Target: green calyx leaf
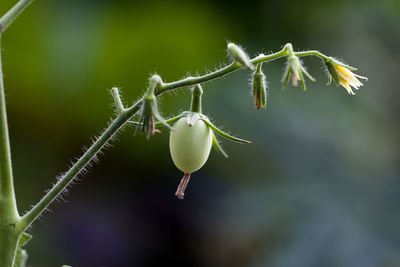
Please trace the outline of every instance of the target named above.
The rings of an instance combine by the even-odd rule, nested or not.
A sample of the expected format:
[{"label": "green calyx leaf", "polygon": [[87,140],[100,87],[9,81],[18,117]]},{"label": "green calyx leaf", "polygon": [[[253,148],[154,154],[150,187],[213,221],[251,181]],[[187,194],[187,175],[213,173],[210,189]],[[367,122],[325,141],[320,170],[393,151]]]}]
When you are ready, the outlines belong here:
[{"label": "green calyx leaf", "polygon": [[301,65],[301,69],[303,73],[304,73],[307,78],[313,82],[317,81],[316,80],[315,78],[310,75],[306,69],[302,66]]},{"label": "green calyx leaf", "polygon": [[290,68],[288,64],[285,69],[284,74],[281,81],[283,83],[282,87],[282,91],[284,91],[286,88],[290,78]]},{"label": "green calyx leaf", "polygon": [[171,128],[165,121],[163,117],[159,114],[156,99],[148,99],[144,96],[141,111],[141,115],[138,123],[132,123],[138,126],[137,127],[135,134],[139,131],[140,128],[141,132],[145,132],[146,134],[147,139],[149,139],[151,135],[152,135],[157,132],[155,125],[156,125],[155,120],[156,120],[165,126],[170,129]]},{"label": "green calyx leaf", "polygon": [[[165,121],[167,124],[171,124],[175,122],[181,118],[185,116],[181,114],[182,115],[179,115],[175,117],[165,120]],[[161,125],[161,123],[157,122],[156,125]]]},{"label": "green calyx leaf", "polygon": [[336,69],[332,58],[328,58],[328,59],[324,61],[326,67],[328,71],[330,77],[330,81],[327,83],[330,84],[331,82],[332,79],[335,83],[337,87],[338,86],[340,85],[340,80],[339,75]]},{"label": "green calyx leaf", "polygon": [[[183,115],[183,113],[175,117],[173,117],[164,121],[166,122],[164,123],[171,124],[175,122],[186,115]],[[138,125],[136,126],[142,125],[142,123],[133,121],[130,121],[129,124]],[[160,122],[156,122],[155,125],[155,126],[159,126],[164,125],[164,124]],[[169,128],[172,126],[168,125],[168,129]],[[186,113],[185,111],[184,113]]]},{"label": "green calyx leaf", "polygon": [[225,138],[231,141],[248,144],[251,144],[252,142],[232,136],[225,132],[221,130],[211,123],[207,117],[203,115],[201,119],[216,133]]},{"label": "green calyx leaf", "polygon": [[306,92],[306,87],[304,79],[302,70],[299,70],[300,83],[301,83],[303,91]]},{"label": "green calyx leaf", "polygon": [[214,133],[213,134],[212,145],[215,150],[221,153],[224,157],[228,158],[229,157],[227,153],[223,150],[218,141]]},{"label": "green calyx leaf", "polygon": [[332,82],[332,77],[329,73],[328,76],[328,81],[326,85],[329,86]]}]

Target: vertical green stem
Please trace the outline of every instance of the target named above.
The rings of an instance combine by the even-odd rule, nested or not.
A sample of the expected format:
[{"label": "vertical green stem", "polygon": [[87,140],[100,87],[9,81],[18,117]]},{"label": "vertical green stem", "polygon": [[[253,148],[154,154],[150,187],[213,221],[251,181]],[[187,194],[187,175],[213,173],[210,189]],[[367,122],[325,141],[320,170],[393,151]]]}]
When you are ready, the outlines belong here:
[{"label": "vertical green stem", "polygon": [[192,98],[190,110],[193,112],[202,113],[202,97],[203,91],[200,85],[198,84],[194,86],[194,87],[192,90]]},{"label": "vertical green stem", "polygon": [[20,0],[17,4],[8,11],[5,15],[0,18],[0,267],[13,267],[19,238],[23,230],[20,228],[20,219],[17,208],[14,189],[13,180],[11,157],[7,117],[4,85],[1,56],[1,35],[11,24],[15,19],[33,0]]},{"label": "vertical green stem", "polygon": [[14,264],[15,255],[16,255],[17,246],[20,234],[18,232],[14,231],[9,231],[12,230],[9,225],[4,225],[2,221],[0,228],[0,266],[3,267],[12,267]]},{"label": "vertical green stem", "polygon": [[[2,68],[1,61],[1,52],[0,55],[0,215],[3,221],[5,217],[11,221],[17,219],[18,215],[15,197],[13,181],[10,146],[9,137],[6,107],[4,85]],[[1,49],[1,34],[0,36],[0,51]]]},{"label": "vertical green stem", "polygon": [[[11,267],[13,263],[20,233],[18,225],[19,217],[16,204],[13,181],[11,157],[6,108],[4,85],[1,61],[1,52],[0,54],[0,266]],[[0,35],[0,51],[1,49],[1,33]]]}]

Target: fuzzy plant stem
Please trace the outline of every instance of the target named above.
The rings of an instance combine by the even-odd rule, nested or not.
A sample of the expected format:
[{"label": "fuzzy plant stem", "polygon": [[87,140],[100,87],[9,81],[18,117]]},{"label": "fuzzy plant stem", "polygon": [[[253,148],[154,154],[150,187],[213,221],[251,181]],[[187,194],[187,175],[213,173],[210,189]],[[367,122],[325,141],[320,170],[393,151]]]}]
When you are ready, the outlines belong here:
[{"label": "fuzzy plant stem", "polygon": [[[53,188],[49,190],[43,198],[27,213],[21,218],[21,226],[25,229],[30,226],[35,219],[56,199],[71,182],[76,175],[80,173],[100,150],[122,126],[138,112],[142,103],[142,99],[129,108],[123,109],[117,88],[110,90],[119,113],[118,117],[114,120],[101,136],[97,140],[78,161],[72,167],[67,173],[60,178]],[[223,68],[196,78],[188,78],[171,83],[161,84],[159,89],[156,94],[159,95],[170,90],[201,83],[218,78],[244,67],[239,64],[233,63]],[[286,55],[286,48],[285,48],[278,52],[267,56],[261,55],[251,60],[255,64],[261,62],[270,61]],[[199,105],[195,107],[197,112],[201,110],[201,106]]]},{"label": "fuzzy plant stem", "polygon": [[[18,226],[19,217],[17,209],[14,189],[11,159],[11,155],[9,138],[7,118],[4,85],[1,61],[1,53],[0,55],[0,266],[12,266],[14,260],[18,239],[21,233]],[[0,35],[0,45],[1,43],[1,33]]]},{"label": "fuzzy plant stem", "polygon": [[4,77],[2,68],[1,51],[1,37],[3,33],[11,24],[14,20],[33,0],[21,0],[3,16],[0,19],[0,266],[9,267],[13,266],[19,238],[23,231],[20,225],[20,217],[17,208],[14,189],[10,146],[5,96]]},{"label": "fuzzy plant stem", "polygon": [[87,165],[113,136],[121,127],[139,111],[141,105],[141,101],[139,101],[129,108],[119,113],[117,117],[109,126],[103,133],[84,154],[72,167],[66,174],[61,177],[58,181],[36,205],[26,214],[22,217],[21,221],[22,227],[27,228],[47,207],[50,203],[56,199],[71,182]]},{"label": "fuzzy plant stem", "polygon": [[[139,110],[143,100],[142,99],[129,108],[125,109],[122,104],[117,88],[113,88],[111,91],[116,106],[119,113],[118,117],[113,121],[105,131],[89,149],[72,167],[67,173],[60,178],[53,188],[49,190],[43,198],[27,213],[22,218],[20,223],[25,230],[63,191],[67,187],[77,174],[81,172],[93,158],[121,127],[133,117]],[[159,89],[154,93],[158,96],[168,91],[179,88],[194,85],[199,86],[199,84],[224,76],[244,67],[237,62],[233,62],[225,67],[198,77],[190,77],[170,83],[161,83]],[[289,55],[291,45],[287,44],[281,51],[268,55],[264,55],[262,54],[250,60],[252,64],[256,65],[258,63],[271,61]],[[192,111],[201,112],[201,103],[197,101],[193,101],[196,103],[192,107]],[[198,94],[193,95],[194,99],[197,100],[201,98],[201,94],[199,90]],[[309,55],[317,55],[313,53]]]},{"label": "fuzzy plant stem", "polygon": [[200,85],[196,85],[192,90],[192,95],[191,106],[190,108],[191,112],[202,113],[202,97],[203,91]]},{"label": "fuzzy plant stem", "polygon": [[[143,103],[142,99],[138,101],[129,108],[124,108],[118,92],[118,88],[113,88],[111,92],[117,108],[118,115],[103,133],[82,156],[55,184],[32,209],[27,212],[24,216],[20,217],[17,208],[14,189],[11,162],[11,157],[6,110],[3,76],[1,65],[1,54],[0,57],[0,267],[12,267],[14,263],[15,254],[19,239],[22,234],[38,217],[65,189],[73,180],[96,156],[107,143],[139,110]],[[217,70],[198,77],[190,77],[180,80],[168,83],[161,83],[155,94],[157,96],[171,90],[183,87],[200,84],[226,75],[244,67],[239,62],[234,62],[229,65]],[[21,0],[0,19],[0,42],[2,33],[7,29],[14,20],[33,0]],[[255,65],[262,62],[270,61],[293,54],[291,45],[287,44],[281,51],[268,55],[261,54],[249,61]],[[201,94],[194,94],[192,111],[197,112],[201,112]],[[326,60],[326,56],[317,51],[305,51],[293,53],[298,56],[303,56],[314,55]],[[181,190],[185,187],[189,178],[186,174]]]},{"label": "fuzzy plant stem", "polygon": [[[167,83],[161,84],[159,91],[158,89],[157,96],[170,90],[178,88],[206,82],[216,79],[231,73],[237,70],[244,68],[242,65],[237,62],[234,62],[220,69],[198,77],[188,77],[184,79],[178,81]],[[255,65],[259,63],[264,62],[271,61],[288,55],[288,52],[286,46],[280,51],[272,54],[266,55],[261,54],[258,56],[250,60],[251,63]]]}]

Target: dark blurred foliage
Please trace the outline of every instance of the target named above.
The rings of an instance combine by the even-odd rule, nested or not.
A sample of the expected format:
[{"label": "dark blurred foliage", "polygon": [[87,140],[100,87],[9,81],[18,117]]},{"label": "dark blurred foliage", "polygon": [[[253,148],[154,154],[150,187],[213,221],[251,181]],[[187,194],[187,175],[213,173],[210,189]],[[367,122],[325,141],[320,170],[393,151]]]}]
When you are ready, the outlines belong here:
[{"label": "dark blurred foliage", "polygon": [[[67,203],[55,204],[30,231],[35,238],[27,245],[30,266],[49,267],[69,264],[75,267],[106,266],[167,266],[376,267],[400,267],[400,172],[399,168],[400,138],[399,77],[400,3],[394,0],[366,1],[348,0],[328,1],[304,0],[239,2],[225,1],[186,1],[36,0],[4,35],[2,48],[17,197],[20,210],[26,211],[71,163],[115,115],[107,88],[120,86],[126,103],[130,104],[142,94],[150,74],[157,72],[166,81],[177,80],[187,74],[203,73],[229,61],[225,54],[226,41],[233,41],[244,46],[251,55],[276,51],[288,41],[297,49],[318,49],[360,68],[358,74],[370,77],[355,97],[348,95],[344,88],[325,87],[326,77],[317,58],[305,58],[304,62],[317,82],[308,82],[308,91],[290,87],[284,92],[280,91],[280,77],[284,64],[283,60],[266,64],[264,68],[269,82],[267,111],[254,111],[247,80],[250,74],[244,70],[204,86],[204,112],[233,133],[254,141],[254,145],[223,144],[231,158],[225,159],[213,151],[205,167],[193,175],[184,201],[175,200],[174,193],[182,174],[174,167],[169,155],[167,130],[148,141],[142,136],[133,138],[134,128],[127,128],[93,167],[90,173],[76,183],[64,197]],[[186,89],[162,97],[161,109],[167,117],[188,109],[190,96]],[[1,0],[0,12],[4,13],[16,1]]]}]

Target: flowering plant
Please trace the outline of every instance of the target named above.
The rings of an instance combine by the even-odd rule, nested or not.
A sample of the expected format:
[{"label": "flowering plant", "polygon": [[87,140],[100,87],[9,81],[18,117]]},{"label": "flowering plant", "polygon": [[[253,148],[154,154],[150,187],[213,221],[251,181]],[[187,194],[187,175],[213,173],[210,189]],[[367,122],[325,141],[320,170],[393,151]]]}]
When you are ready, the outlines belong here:
[{"label": "flowering plant", "polygon": [[[203,91],[201,84],[224,76],[241,69],[246,69],[252,73],[252,93],[256,109],[266,108],[267,98],[267,88],[266,77],[262,69],[262,64],[280,58],[287,57],[287,63],[282,82],[285,89],[290,78],[293,86],[297,86],[300,81],[304,91],[306,89],[303,74],[313,81],[315,80],[306,70],[300,58],[306,56],[316,56],[322,59],[328,71],[329,80],[334,80],[336,85],[342,85],[350,94],[354,94],[351,87],[358,89],[362,84],[358,79],[367,79],[354,73],[355,69],[342,63],[315,50],[295,52],[291,44],[286,44],[280,51],[266,55],[261,54],[251,59],[243,49],[233,43],[228,43],[227,50],[232,62],[225,66],[212,72],[171,82],[163,82],[160,76],[154,75],[150,78],[148,87],[142,98],[129,107],[125,107],[120,97],[118,88],[111,88],[111,94],[114,99],[117,114],[115,118],[103,133],[75,163],[70,169],[61,176],[50,190],[28,211],[23,215],[19,214],[14,190],[9,138],[3,77],[0,57],[0,265],[6,267],[16,266],[24,267],[27,260],[27,252],[22,248],[32,237],[26,232],[32,224],[46,209],[71,183],[77,175],[81,173],[118,131],[128,124],[136,124],[138,132],[144,132],[148,138],[158,131],[156,127],[161,124],[170,129],[170,147],[172,159],[175,165],[185,174],[176,193],[177,198],[182,199],[191,173],[196,171],[204,165],[208,158],[212,146],[227,157],[216,138],[216,134],[233,141],[241,143],[251,143],[245,140],[234,137],[217,128],[202,112],[201,105],[201,98]],[[192,88],[192,100],[191,109],[174,118],[165,120],[159,113],[157,98],[166,92],[183,87]],[[21,0],[0,19],[0,37],[17,17],[33,0]],[[132,120],[136,114],[140,114],[139,122]]]}]

